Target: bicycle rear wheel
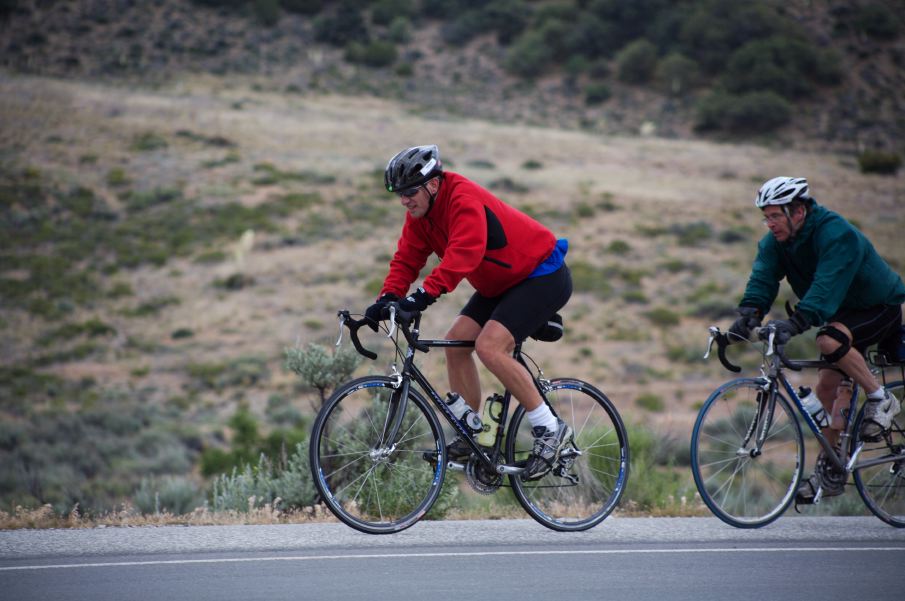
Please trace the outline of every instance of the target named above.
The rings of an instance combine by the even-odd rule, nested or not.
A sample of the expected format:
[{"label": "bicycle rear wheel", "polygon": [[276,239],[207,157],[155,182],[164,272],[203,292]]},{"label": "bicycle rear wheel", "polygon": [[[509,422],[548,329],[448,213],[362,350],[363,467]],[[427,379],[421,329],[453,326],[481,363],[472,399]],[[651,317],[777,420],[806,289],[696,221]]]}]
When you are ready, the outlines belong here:
[{"label": "bicycle rear wheel", "polygon": [[[855,483],[858,491],[869,510],[880,519],[895,527],[905,527],[905,413],[900,413],[894,420],[887,437],[875,442],[865,442],[857,463],[861,464],[887,456],[900,457],[902,459],[855,469],[853,474]],[[901,400],[905,391],[904,382],[895,382],[887,388]],[[864,413],[863,405],[854,424],[854,433],[859,432]],[[856,434],[852,450],[860,443]]]},{"label": "bicycle rear wheel", "polygon": [[[629,466],[629,446],[625,427],[615,407],[603,393],[589,384],[575,379],[558,379],[551,382],[545,396],[556,415],[573,429],[572,438],[564,445],[561,456],[553,470],[539,480],[523,482],[518,475],[509,476],[513,491],[520,504],[531,517],[548,528],[559,531],[579,531],[588,529],[600,523],[613,511],[625,489]],[[534,438],[523,407],[519,406],[514,413],[508,429],[506,448],[507,463],[524,462],[532,450]]]},{"label": "bicycle rear wheel", "polygon": [[793,501],[799,484],[804,458],[804,449],[801,429],[795,414],[784,397],[776,392],[775,406],[766,438],[759,452],[754,447],[756,435],[769,417],[761,408],[766,408],[767,395],[763,389],[763,381],[758,379],[739,379],[724,384],[709,397],[700,411],[693,429],[691,444],[691,461],[694,480],[703,501],[716,516],[726,523],[739,528],[761,527],[777,519]]},{"label": "bicycle rear wheel", "polygon": [[315,485],[323,501],[334,515],[349,526],[363,532],[377,534],[398,532],[413,525],[429,510],[440,494],[445,472],[444,439],[439,421],[423,397],[415,390],[409,390],[407,408],[395,441],[383,442],[389,407],[398,405],[392,380],[386,377],[370,376],[352,381],[336,391],[321,409],[313,425],[309,449],[309,459]]}]

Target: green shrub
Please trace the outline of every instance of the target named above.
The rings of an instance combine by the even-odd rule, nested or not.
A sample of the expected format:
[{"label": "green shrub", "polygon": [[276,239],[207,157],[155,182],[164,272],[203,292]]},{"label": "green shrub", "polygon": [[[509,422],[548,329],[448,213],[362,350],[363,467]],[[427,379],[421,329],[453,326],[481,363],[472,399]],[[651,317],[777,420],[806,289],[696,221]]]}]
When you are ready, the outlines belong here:
[{"label": "green shrub", "polygon": [[280,0],[253,0],[252,5],[253,13],[257,21],[261,24],[267,27],[275,26],[279,21],[281,14]]},{"label": "green shrub", "polygon": [[660,91],[671,96],[678,97],[683,96],[697,86],[700,80],[700,68],[695,61],[679,53],[674,52],[662,59],[657,65],[654,77],[657,86]]},{"label": "green shrub", "polygon": [[658,395],[651,393],[645,393],[636,398],[635,403],[644,410],[652,412],[661,412],[665,409],[665,405],[662,399]]},{"label": "green shrub", "polygon": [[[399,44],[403,44],[409,41],[412,35],[412,25],[409,19],[405,17],[397,16],[389,23],[387,31],[387,37],[389,41]],[[409,63],[404,63],[398,67],[408,66],[410,72],[406,75],[411,75],[415,68]],[[397,74],[400,74],[397,67]]]},{"label": "green shrub", "polygon": [[305,348],[285,348],[285,367],[301,377],[305,385],[318,391],[320,398],[320,404],[313,409],[318,410],[326,400],[328,391],[349,379],[363,358],[355,351],[346,347],[328,353],[324,347],[310,342]]},{"label": "green shrub", "polygon": [[525,78],[532,78],[540,75],[552,58],[552,52],[546,44],[541,33],[534,30],[528,30],[516,39],[506,53],[504,64],[507,71],[517,76]]},{"label": "green shrub", "polygon": [[901,19],[901,12],[897,14],[887,6],[880,3],[870,3],[856,8],[856,12],[851,22],[857,30],[871,37],[883,40],[892,40],[897,38],[900,32],[902,24]]},{"label": "green shrub", "polygon": [[734,51],[752,40],[761,40],[774,35],[794,35],[795,25],[789,21],[785,21],[779,16],[775,7],[767,3],[735,2],[731,0],[713,0],[697,3],[679,20],[677,37],[680,49],[683,53],[697,62],[710,73],[716,73],[720,71]]},{"label": "green shrub", "polygon": [[602,104],[611,98],[612,94],[610,87],[606,83],[600,82],[593,82],[588,84],[585,90],[585,103],[590,106]]},{"label": "green shrub", "polygon": [[314,19],[313,24],[316,40],[339,47],[343,47],[354,41],[367,40],[368,36],[367,27],[360,9],[353,3],[347,0],[342,2],[335,13],[330,15],[320,15]]},{"label": "green shrub", "polygon": [[166,138],[153,132],[145,132],[135,136],[132,141],[130,148],[131,150],[141,152],[146,152],[166,148],[168,145]]},{"label": "green shrub", "polygon": [[712,238],[713,234],[712,226],[709,222],[703,221],[674,225],[670,230],[677,235],[679,245],[688,247],[695,246],[699,246],[704,242]]},{"label": "green shrub", "polygon": [[897,153],[878,150],[868,150],[859,154],[857,158],[860,169],[862,173],[871,173],[887,175],[892,175],[896,174],[902,163],[902,157]]},{"label": "green shrub", "polygon": [[607,252],[618,255],[624,255],[632,251],[632,249],[628,242],[618,239],[613,241],[609,244],[607,248]]},{"label": "green shrub", "polygon": [[644,426],[627,425],[630,450],[630,475],[622,505],[640,509],[645,511],[660,510],[675,510],[679,508],[682,498],[690,499],[694,497],[694,484],[688,474],[687,467],[690,463],[690,451],[687,441],[679,439],[672,435],[656,432]]},{"label": "green shrub", "polygon": [[258,459],[256,465],[247,464],[240,469],[234,469],[230,475],[222,474],[213,481],[211,494],[212,508],[216,511],[230,511],[247,512],[252,509],[274,504],[279,499],[281,505],[291,508],[300,508],[312,505],[316,497],[316,492],[308,465],[308,444],[306,440],[295,446],[284,467],[275,466],[273,462],[262,455]]},{"label": "green shrub", "polygon": [[136,192],[138,191],[130,191],[123,199],[128,212],[133,213],[146,210],[150,208],[182,199],[182,190],[175,188],[156,188],[151,190]]},{"label": "green shrub", "polygon": [[395,19],[399,17],[410,19],[417,15],[417,6],[414,0],[377,0],[371,3],[371,18],[374,23],[380,25],[388,25]]},{"label": "green shrub", "polygon": [[118,187],[128,185],[131,181],[122,167],[117,167],[110,170],[107,174],[106,181],[109,186]]},{"label": "green shrub", "polygon": [[193,380],[192,387],[199,389],[208,389],[218,391],[231,387],[247,388],[268,380],[270,375],[270,370],[263,358],[252,356],[246,356],[220,363],[188,363],[185,367],[186,374]]},{"label": "green shrub", "polygon": [[841,77],[841,70],[833,63],[839,59],[835,56],[825,55],[819,50],[802,40],[777,35],[766,39],[752,41],[737,50],[730,58],[721,80],[730,92],[738,94],[759,91],[772,91],[780,95],[793,100],[810,91],[814,81],[829,84],[837,83]]},{"label": "green shrub", "polygon": [[158,515],[162,513],[168,513],[172,515],[185,515],[191,513],[195,508],[204,505],[204,497],[197,485],[188,478],[181,476],[168,476],[161,478],[143,478],[139,487],[132,496],[133,505],[144,515]]},{"label": "green shrub", "polygon": [[397,59],[397,50],[395,44],[389,41],[378,40],[367,43],[353,42],[346,46],[345,55],[346,60],[350,62],[376,68],[392,65]]},{"label": "green shrub", "polygon": [[624,82],[634,84],[642,84],[650,80],[654,73],[657,65],[657,48],[650,42],[643,38],[631,42],[616,55],[616,61],[619,79]]},{"label": "green shrub", "polygon": [[306,15],[314,15],[318,13],[323,9],[326,0],[280,0],[279,3],[286,11]]},{"label": "green shrub", "polygon": [[680,322],[680,315],[670,309],[663,307],[657,307],[643,314],[655,325],[661,327],[669,327],[678,325]]},{"label": "green shrub", "polygon": [[527,170],[539,170],[543,168],[542,162],[533,159],[529,159],[522,163],[521,168]]},{"label": "green shrub", "polygon": [[575,292],[587,292],[592,293],[601,298],[609,298],[613,293],[613,288],[610,282],[610,277],[604,273],[602,269],[580,260],[569,263],[572,276],[573,285]]},{"label": "green shrub", "polygon": [[788,123],[791,118],[792,108],[789,102],[774,92],[754,92],[741,95],[735,95],[720,91],[716,91],[705,97],[698,103],[696,128],[700,130],[720,129],[735,133],[754,133],[770,131]]}]

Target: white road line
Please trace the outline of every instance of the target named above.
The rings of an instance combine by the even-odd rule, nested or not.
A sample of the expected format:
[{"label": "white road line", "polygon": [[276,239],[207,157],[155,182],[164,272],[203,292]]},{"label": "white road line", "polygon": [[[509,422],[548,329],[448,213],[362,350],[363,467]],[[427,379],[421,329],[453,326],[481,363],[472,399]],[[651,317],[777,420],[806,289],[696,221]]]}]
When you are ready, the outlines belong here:
[{"label": "white road line", "polygon": [[36,565],[14,566],[0,567],[0,571],[21,571],[55,569],[121,567],[157,565],[181,565],[259,562],[300,561],[320,561],[362,559],[430,558],[437,557],[447,558],[470,557],[553,555],[622,555],[645,554],[728,553],[849,552],[877,551],[882,552],[903,552],[905,546],[890,546],[886,547],[812,547],[708,548],[660,549],[626,549],[539,551],[452,552],[401,553],[389,554],[365,554],[240,558],[162,560]]}]

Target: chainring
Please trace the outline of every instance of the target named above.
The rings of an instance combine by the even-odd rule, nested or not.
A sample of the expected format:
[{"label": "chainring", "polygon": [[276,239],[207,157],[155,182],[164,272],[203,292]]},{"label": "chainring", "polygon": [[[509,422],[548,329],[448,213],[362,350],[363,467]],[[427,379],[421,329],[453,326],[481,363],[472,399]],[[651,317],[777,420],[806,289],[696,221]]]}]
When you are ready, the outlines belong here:
[{"label": "chainring", "polygon": [[465,467],[465,474],[466,480],[473,489],[480,494],[487,495],[494,493],[502,486],[503,480],[502,474],[489,471],[477,457],[472,456],[468,461]]}]

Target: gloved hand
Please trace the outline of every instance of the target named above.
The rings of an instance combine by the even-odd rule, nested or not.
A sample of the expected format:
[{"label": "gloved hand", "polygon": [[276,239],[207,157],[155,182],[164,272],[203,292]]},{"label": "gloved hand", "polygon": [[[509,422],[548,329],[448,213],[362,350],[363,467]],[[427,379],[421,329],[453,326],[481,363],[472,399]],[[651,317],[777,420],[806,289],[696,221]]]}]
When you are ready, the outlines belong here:
[{"label": "gloved hand", "polygon": [[424,311],[427,307],[435,302],[436,298],[430,295],[422,288],[418,288],[417,290],[405,298],[399,301],[399,308],[407,312],[416,311]]},{"label": "gloved hand", "polygon": [[788,343],[792,336],[797,335],[807,330],[810,326],[806,318],[799,312],[795,311],[789,317],[789,319],[772,320],[766,325],[775,327],[775,344],[782,345]]},{"label": "gloved hand", "polygon": [[388,303],[398,301],[400,297],[390,292],[379,297],[377,301],[366,309],[364,317],[368,320],[366,325],[371,328],[374,332],[377,332],[379,322],[389,317],[386,308]]},{"label": "gloved hand", "polygon": [[736,309],[739,316],[729,329],[728,334],[729,343],[739,342],[742,340],[748,340],[750,336],[750,330],[761,325],[762,319],[762,315],[760,310],[754,307],[745,306],[741,306]]}]

